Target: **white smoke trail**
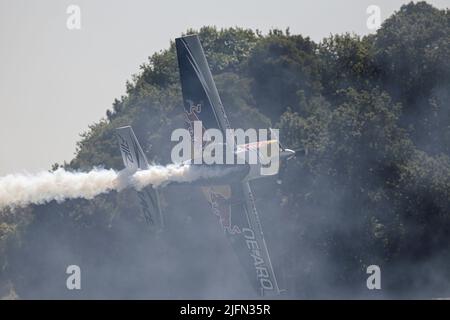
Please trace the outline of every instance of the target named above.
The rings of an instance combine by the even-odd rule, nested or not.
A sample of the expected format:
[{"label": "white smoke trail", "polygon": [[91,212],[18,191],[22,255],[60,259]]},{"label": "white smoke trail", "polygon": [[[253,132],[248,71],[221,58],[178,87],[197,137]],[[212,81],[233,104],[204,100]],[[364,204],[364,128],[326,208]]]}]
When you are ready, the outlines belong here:
[{"label": "white smoke trail", "polygon": [[140,190],[148,185],[159,186],[172,182],[192,182],[201,178],[206,179],[222,176],[233,171],[233,168],[223,168],[219,170],[217,167],[201,167],[186,165],[170,165],[166,166],[152,166],[147,170],[137,171],[131,178],[131,184],[135,189]]},{"label": "white smoke trail", "polygon": [[133,176],[127,176],[126,171],[118,172],[114,170],[94,169],[88,172],[70,172],[60,168],[53,172],[43,172],[36,174],[11,174],[0,178],[0,208],[9,207],[22,207],[31,204],[42,204],[54,200],[61,202],[67,199],[82,198],[87,199],[91,199],[100,194],[115,190],[120,190],[127,187],[133,187],[138,190],[152,184],[155,187],[172,182],[190,182],[202,178],[210,178],[216,176],[220,176],[226,172],[215,169],[195,168],[188,165],[169,165],[167,166],[152,166],[147,170],[137,171]]},{"label": "white smoke trail", "polygon": [[29,204],[42,204],[53,200],[60,201],[70,198],[82,198],[91,199],[99,194],[115,189],[117,174],[114,170],[102,170],[94,169],[87,173],[81,172],[68,172],[63,169],[59,169],[53,172],[43,172],[36,174],[11,174],[0,178],[0,208],[8,206],[12,207],[21,206],[25,206]]}]

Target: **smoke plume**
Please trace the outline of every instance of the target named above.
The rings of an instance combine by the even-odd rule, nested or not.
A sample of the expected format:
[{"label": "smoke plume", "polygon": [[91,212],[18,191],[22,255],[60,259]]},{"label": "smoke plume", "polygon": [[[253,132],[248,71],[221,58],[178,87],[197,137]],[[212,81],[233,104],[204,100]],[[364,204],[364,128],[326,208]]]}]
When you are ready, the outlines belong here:
[{"label": "smoke plume", "polygon": [[61,202],[67,199],[81,198],[91,199],[100,194],[115,190],[119,191],[125,188],[130,187],[140,190],[149,185],[156,187],[173,182],[191,182],[198,179],[219,176],[225,173],[214,168],[200,168],[187,165],[178,165],[173,164],[165,166],[154,165],[145,170],[141,170],[131,175],[125,170],[118,172],[112,169],[108,170],[96,168],[88,172],[75,172],[67,171],[61,168],[51,172],[46,171],[35,174],[11,174],[0,178],[0,208],[9,207],[22,207],[32,204],[42,204],[54,200]]}]

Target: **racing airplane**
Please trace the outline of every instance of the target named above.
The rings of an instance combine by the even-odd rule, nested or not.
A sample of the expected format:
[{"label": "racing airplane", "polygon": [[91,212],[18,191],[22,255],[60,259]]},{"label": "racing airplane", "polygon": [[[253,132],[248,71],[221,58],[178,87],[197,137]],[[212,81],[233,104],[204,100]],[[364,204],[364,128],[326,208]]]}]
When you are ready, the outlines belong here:
[{"label": "racing airplane", "polygon": [[[247,274],[252,286],[260,296],[276,296],[282,293],[278,285],[265,240],[254,197],[250,184],[251,180],[268,176],[261,174],[261,163],[253,164],[246,163],[234,165],[237,169],[218,178],[198,182],[206,199],[210,203],[213,214],[217,216],[225,234]],[[225,137],[225,130],[231,128],[215,84],[199,39],[197,35],[188,35],[175,39],[184,107],[186,125],[191,132],[194,121],[201,121],[203,129],[215,128],[221,130]],[[146,170],[149,166],[145,155],[131,127],[127,126],[116,129],[126,173],[131,175],[138,170]],[[144,217],[148,223],[158,230],[163,229],[163,218],[159,198],[158,189],[150,186],[138,192]],[[279,170],[275,174],[279,174],[285,167],[287,161],[295,156],[296,151],[284,148],[279,142],[277,137],[271,136],[271,140],[255,142],[236,146],[235,151],[235,157],[247,157],[249,152],[256,150],[263,145],[279,148],[278,159],[271,159],[280,162]],[[231,165],[220,165],[227,168]]]}]

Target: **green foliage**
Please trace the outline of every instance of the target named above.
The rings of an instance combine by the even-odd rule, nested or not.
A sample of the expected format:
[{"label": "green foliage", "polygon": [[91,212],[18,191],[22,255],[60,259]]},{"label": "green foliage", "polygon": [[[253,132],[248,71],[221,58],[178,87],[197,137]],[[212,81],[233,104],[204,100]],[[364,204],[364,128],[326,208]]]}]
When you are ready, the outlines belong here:
[{"label": "green foliage", "polygon": [[350,87],[357,89],[369,89],[373,86],[377,79],[378,72],[373,59],[373,42],[371,37],[367,37],[361,38],[356,35],[347,34],[341,35],[335,35],[324,39],[319,45],[319,49],[321,82],[324,88],[322,93],[328,97],[335,98],[334,95],[340,90],[346,89]]},{"label": "green foliage", "polygon": [[375,37],[375,58],[382,72],[384,81],[393,86],[391,93],[401,98],[407,111],[412,102],[429,96],[431,90],[438,85],[442,84],[442,80],[448,80],[450,67],[449,57],[450,51],[450,16],[448,11],[439,10],[422,1],[416,4],[412,3],[402,6],[399,12],[387,19]]},{"label": "green foliage", "polygon": [[308,38],[304,38],[299,35],[288,36],[280,32],[275,32],[264,38],[259,41],[253,50],[247,62],[247,73],[249,77],[253,79],[253,86],[252,91],[259,109],[264,113],[276,121],[283,112],[289,107],[294,107],[297,103],[298,92],[303,91],[308,96],[312,96],[320,92],[319,71],[319,65],[317,56],[315,54],[316,48],[316,44]]},{"label": "green foliage", "polygon": [[380,30],[376,34],[374,42],[374,57],[375,63],[380,71],[380,78],[384,87],[392,96],[403,104],[403,126],[409,129],[413,139],[419,147],[429,152],[436,153],[448,150],[448,124],[450,120],[449,104],[435,104],[434,96],[447,95],[450,89],[448,84],[450,80],[450,12],[446,10],[439,10],[423,2],[402,6],[399,12],[387,19]]}]

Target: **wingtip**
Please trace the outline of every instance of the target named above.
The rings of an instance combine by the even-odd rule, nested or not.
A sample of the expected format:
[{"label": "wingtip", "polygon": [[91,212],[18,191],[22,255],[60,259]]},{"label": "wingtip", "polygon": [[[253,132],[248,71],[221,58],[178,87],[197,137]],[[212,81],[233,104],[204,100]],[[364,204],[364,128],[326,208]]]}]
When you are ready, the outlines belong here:
[{"label": "wingtip", "polygon": [[132,127],[128,125],[127,126],[123,126],[115,128],[115,130],[119,130],[128,129]]},{"label": "wingtip", "polygon": [[187,34],[189,35],[184,35],[180,37],[175,38],[176,41],[179,41],[183,39],[196,38],[198,38],[198,34]]}]

